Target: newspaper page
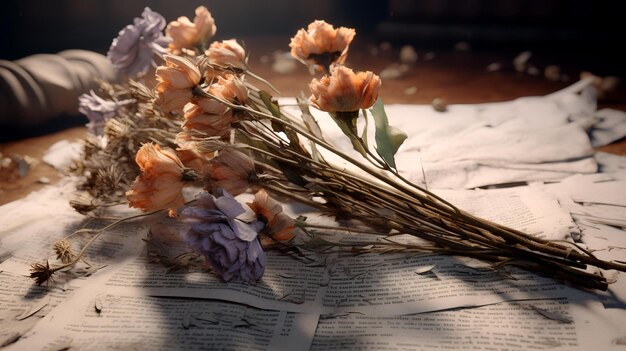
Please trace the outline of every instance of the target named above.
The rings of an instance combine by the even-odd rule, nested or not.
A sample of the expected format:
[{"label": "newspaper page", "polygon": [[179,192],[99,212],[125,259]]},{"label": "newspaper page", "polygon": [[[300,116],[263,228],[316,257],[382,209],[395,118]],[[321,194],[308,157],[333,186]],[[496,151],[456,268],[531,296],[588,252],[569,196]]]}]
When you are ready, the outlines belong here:
[{"label": "newspaper page", "polygon": [[146,296],[143,291],[135,289],[124,289],[112,291],[93,286],[82,290],[52,312],[34,328],[16,343],[9,346],[7,350],[95,349],[152,350],[178,349],[193,350],[267,350],[309,350],[319,315],[299,314],[284,311],[264,310],[227,302],[190,299],[159,298]]},{"label": "newspaper page", "polygon": [[558,299],[506,302],[469,309],[443,311],[430,313],[383,317],[351,313],[342,313],[321,315],[311,350],[488,350],[494,351],[503,350],[622,350],[626,328],[616,321],[626,316],[623,310],[606,310],[596,302],[575,301],[565,298]]}]

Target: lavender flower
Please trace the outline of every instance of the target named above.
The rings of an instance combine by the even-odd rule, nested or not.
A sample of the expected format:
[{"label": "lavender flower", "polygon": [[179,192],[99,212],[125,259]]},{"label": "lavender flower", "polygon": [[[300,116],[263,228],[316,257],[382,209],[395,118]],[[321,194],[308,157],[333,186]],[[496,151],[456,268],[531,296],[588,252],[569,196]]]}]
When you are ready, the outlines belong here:
[{"label": "lavender flower", "polygon": [[142,14],[142,18],[135,18],[132,24],[125,27],[113,41],[107,55],[113,64],[125,74],[129,76],[140,76],[145,74],[151,64],[156,67],[158,65],[153,60],[153,55],[157,55],[160,57],[167,51],[166,48],[171,40],[163,35],[163,30],[166,25],[165,19],[159,14],[146,7]]},{"label": "lavender flower", "polygon": [[89,122],[87,126],[90,132],[96,135],[102,135],[106,121],[118,114],[120,108],[133,102],[133,100],[126,100],[118,101],[106,100],[96,95],[92,89],[89,94],[82,94],[79,98],[79,112],[83,113],[88,118]]},{"label": "lavender flower", "polygon": [[222,196],[216,197],[208,193],[201,194],[195,207],[187,207],[181,212],[180,217],[192,226],[185,235],[186,241],[193,250],[205,256],[212,268],[227,282],[238,276],[244,282],[254,284],[260,279],[264,271],[266,258],[263,250],[257,238],[258,231],[263,227],[263,223],[256,221],[248,224],[235,218],[245,212],[243,206],[229,194],[223,190]]}]

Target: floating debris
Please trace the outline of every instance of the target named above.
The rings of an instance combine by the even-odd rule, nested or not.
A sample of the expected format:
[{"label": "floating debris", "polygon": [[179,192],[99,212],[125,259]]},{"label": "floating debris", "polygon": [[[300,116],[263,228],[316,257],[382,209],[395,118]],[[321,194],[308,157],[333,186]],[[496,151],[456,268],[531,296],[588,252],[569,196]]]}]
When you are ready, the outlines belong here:
[{"label": "floating debris", "polygon": [[443,112],[447,111],[447,103],[444,99],[438,98],[434,98],[431,104],[434,110],[438,112]]},{"label": "floating debris", "polygon": [[16,180],[16,179],[25,177],[30,171],[30,169],[40,162],[36,159],[26,155],[13,154],[9,156],[3,156],[0,152],[0,181],[4,181],[9,182]]},{"label": "floating debris", "polygon": [[404,89],[403,93],[406,95],[413,95],[417,92],[417,88],[415,86],[411,86],[411,87]]},{"label": "floating debris", "polygon": [[428,53],[424,54],[424,59],[427,61],[434,59],[436,56],[437,55],[433,52],[426,52]]},{"label": "floating debris", "polygon": [[406,75],[406,74],[409,70],[409,66],[405,64],[403,64],[393,63],[381,71],[379,75],[381,79],[385,80],[386,79],[397,79],[402,77]]},{"label": "floating debris", "polygon": [[371,46],[368,48],[370,55],[374,56],[377,56],[379,53],[379,49],[375,46]]},{"label": "floating debris", "polygon": [[516,71],[520,72],[524,72],[526,69],[529,60],[532,56],[532,52],[530,51],[523,51],[517,56],[513,59],[513,65]]},{"label": "floating debris", "polygon": [[544,71],[544,75],[548,80],[555,81],[559,81],[561,78],[561,70],[560,66],[556,65],[549,65],[545,67]]},{"label": "floating debris", "polygon": [[379,44],[379,47],[381,51],[387,51],[391,50],[392,46],[391,43],[384,41]]},{"label": "floating debris", "polygon": [[277,73],[282,74],[288,74],[292,73],[297,69],[298,65],[297,61],[291,56],[289,52],[277,52],[274,57],[274,61],[272,65],[272,70]]},{"label": "floating debris", "polygon": [[401,47],[400,52],[400,61],[405,64],[411,65],[416,63],[417,62],[419,57],[417,53],[414,48],[410,45],[405,45]]},{"label": "floating debris", "polygon": [[495,62],[490,64],[486,67],[486,71],[489,72],[494,72],[499,71],[502,69],[502,65],[499,63]]},{"label": "floating debris", "polygon": [[526,70],[526,73],[533,76],[538,76],[542,73],[541,72],[537,67],[533,66],[529,66]]}]

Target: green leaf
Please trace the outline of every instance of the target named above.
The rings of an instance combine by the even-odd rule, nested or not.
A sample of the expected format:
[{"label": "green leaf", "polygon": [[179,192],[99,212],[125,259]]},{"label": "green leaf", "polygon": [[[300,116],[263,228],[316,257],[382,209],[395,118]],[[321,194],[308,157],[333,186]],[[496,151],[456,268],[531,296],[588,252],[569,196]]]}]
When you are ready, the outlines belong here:
[{"label": "green leaf", "polygon": [[268,93],[262,90],[260,92],[259,90],[259,95],[264,104],[268,109],[272,115],[279,118],[281,117],[280,108],[278,104],[274,101],[273,102],[272,96]]},{"label": "green leaf", "polygon": [[407,139],[407,134],[395,127],[389,125],[388,118],[384,110],[384,105],[381,99],[379,98],[371,109],[371,111],[375,124],[375,133],[376,149],[378,153],[390,167],[396,169],[394,156],[400,146]]},{"label": "green leaf", "polygon": [[362,111],[364,118],[365,122],[363,130],[361,134],[361,139],[363,140],[363,144],[366,149],[369,149],[368,141],[368,137],[367,133],[369,128],[369,119],[367,114],[367,110],[363,109]]},{"label": "green leaf", "polygon": [[365,157],[367,153],[363,146],[363,143],[357,133],[356,122],[358,115],[358,110],[356,114],[352,113],[338,112],[329,112],[329,114],[345,135],[349,138],[352,143],[354,150],[355,150]]}]

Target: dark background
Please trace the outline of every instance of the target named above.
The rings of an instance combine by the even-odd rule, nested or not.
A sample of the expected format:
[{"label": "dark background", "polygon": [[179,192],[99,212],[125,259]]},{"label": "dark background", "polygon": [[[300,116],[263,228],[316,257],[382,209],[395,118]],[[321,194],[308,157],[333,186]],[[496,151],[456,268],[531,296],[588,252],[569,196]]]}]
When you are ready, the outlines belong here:
[{"label": "dark background", "polygon": [[266,35],[283,36],[286,44],[295,31],[315,19],[324,19],[338,26],[356,27],[361,43],[366,38],[373,42],[388,41],[397,45],[412,44],[419,48],[451,50],[455,42],[465,41],[471,44],[472,50],[517,52],[526,50],[563,60],[579,61],[598,74],[624,75],[624,55],[620,53],[626,37],[624,26],[626,5],[620,1],[510,0],[393,0],[377,1],[331,0],[299,1],[287,0],[260,1],[256,0],[204,1],[180,0],[176,1],[156,0],[135,1],[128,0],[95,1],[91,0],[3,0],[0,18],[0,59],[15,59],[37,53],[52,53],[71,48],[87,49],[105,53],[118,31],[140,15],[145,5],[162,14],[168,22],[183,14],[193,19],[194,9],[201,4],[207,6],[212,13],[218,28],[217,39]]}]

